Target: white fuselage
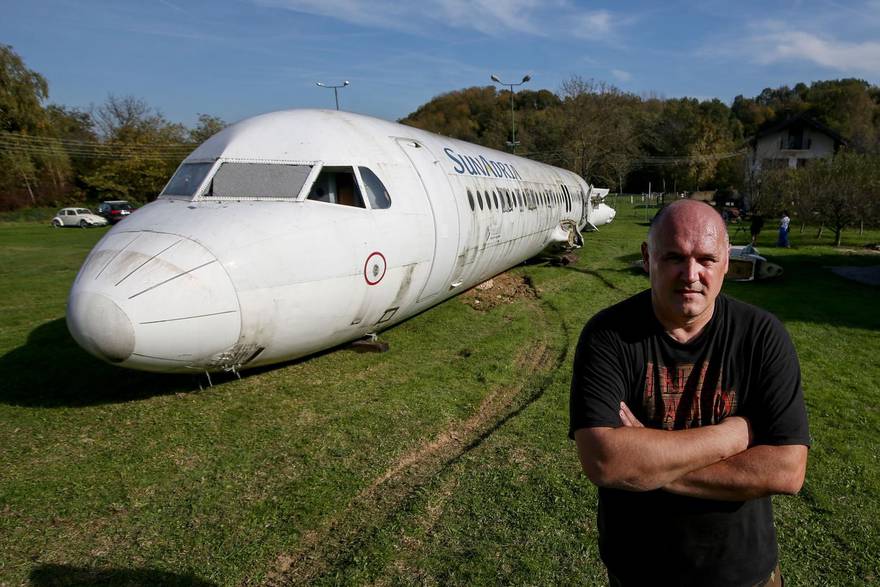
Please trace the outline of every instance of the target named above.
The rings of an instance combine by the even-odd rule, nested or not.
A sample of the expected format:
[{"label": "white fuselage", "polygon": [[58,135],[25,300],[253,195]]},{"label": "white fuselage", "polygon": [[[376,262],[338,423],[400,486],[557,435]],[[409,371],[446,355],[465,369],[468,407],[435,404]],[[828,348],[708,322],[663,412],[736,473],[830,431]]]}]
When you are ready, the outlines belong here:
[{"label": "white fuselage", "polygon": [[479,283],[536,254],[552,244],[577,241],[590,216],[590,186],[571,172],[486,148],[369,117],[336,111],[294,110],[258,116],[229,127],[199,146],[184,162],[158,199],[113,227],[89,254],[73,285],[68,302],[68,325],[76,341],[94,355],[127,368],[166,372],[237,370],[296,358],[382,330]]}]

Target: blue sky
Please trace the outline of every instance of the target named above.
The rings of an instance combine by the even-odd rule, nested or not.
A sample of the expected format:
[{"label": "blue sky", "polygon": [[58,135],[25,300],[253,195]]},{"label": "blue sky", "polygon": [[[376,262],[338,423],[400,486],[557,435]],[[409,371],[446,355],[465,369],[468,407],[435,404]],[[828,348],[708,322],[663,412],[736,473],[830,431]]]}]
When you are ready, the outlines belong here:
[{"label": "blue sky", "polygon": [[48,78],[51,102],[82,108],[100,104],[111,94],[142,98],[172,121],[193,125],[199,112],[216,115],[230,122],[263,112],[294,107],[333,107],[333,91],[316,87],[316,80],[331,84],[349,80],[352,85],[340,91],[341,108],[388,119],[402,118],[439,93],[477,85],[490,85],[490,73],[514,82],[531,73],[529,88],[559,90],[562,82],[574,75],[604,81],[634,93],[721,99],[729,104],[737,93],[752,97],[766,87],[854,76],[880,85],[880,0],[843,1],[721,2],[716,0],[649,2],[582,2],[570,0],[424,0],[420,2],[336,0],[150,0],[1,0],[0,43],[11,45],[30,67]]}]

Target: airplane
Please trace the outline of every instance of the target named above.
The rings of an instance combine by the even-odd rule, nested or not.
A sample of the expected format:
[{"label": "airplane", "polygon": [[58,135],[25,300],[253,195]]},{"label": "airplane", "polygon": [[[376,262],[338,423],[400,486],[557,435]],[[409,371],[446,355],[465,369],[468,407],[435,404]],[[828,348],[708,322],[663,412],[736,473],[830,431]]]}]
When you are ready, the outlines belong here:
[{"label": "airplane", "polygon": [[301,109],[262,114],[233,124],[202,143],[181,164],[156,199],[111,228],[89,254],[74,281],[67,301],[67,325],[75,341],[93,356],[122,367],[164,373],[234,371],[292,360],[375,334],[468,289],[548,249],[569,250],[583,245],[582,232],[613,220],[614,211],[601,200],[605,197],[574,173],[517,156],[375,118],[342,111]]},{"label": "airplane", "polygon": [[735,281],[750,281],[771,279],[782,276],[783,269],[780,265],[770,262],[764,257],[759,254],[758,249],[751,245],[729,247],[729,269],[724,279]]},{"label": "airplane", "polygon": [[590,195],[592,206],[588,220],[588,226],[591,231],[598,230],[599,226],[612,223],[616,215],[616,210],[604,203],[604,201],[610,191],[609,188],[601,188],[591,187]]}]

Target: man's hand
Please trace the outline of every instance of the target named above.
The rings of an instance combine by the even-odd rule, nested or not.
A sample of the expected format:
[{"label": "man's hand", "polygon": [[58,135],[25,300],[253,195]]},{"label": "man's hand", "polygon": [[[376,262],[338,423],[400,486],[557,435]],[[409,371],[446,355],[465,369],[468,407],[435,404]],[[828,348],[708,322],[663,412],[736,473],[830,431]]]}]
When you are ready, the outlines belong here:
[{"label": "man's hand", "polygon": [[[732,416],[725,419],[718,424],[734,428],[738,436],[746,441],[746,445],[742,449],[742,451],[746,450],[751,444],[753,440],[753,434],[751,425],[747,418],[736,416]],[[634,415],[628,407],[625,402],[621,402],[619,413],[623,426],[633,428],[643,428],[644,426]]]},{"label": "man's hand", "polygon": [[698,498],[732,501],[741,501],[777,494],[796,494],[802,486],[805,478],[808,449],[805,445],[785,445],[779,446],[757,445],[730,458],[684,475],[663,487],[669,492]]},{"label": "man's hand", "polygon": [[619,413],[622,424],[626,427],[639,428],[643,428],[644,426],[632,413],[625,402],[620,402],[620,409]]},{"label": "man's hand", "polygon": [[[800,490],[805,475],[806,447],[798,445],[788,446],[758,446],[747,449],[729,458],[712,465],[688,473],[666,485],[664,489],[673,493],[710,499],[739,501],[775,494],[793,494]],[[738,434],[745,434],[750,447],[753,441],[753,433],[749,421],[745,418],[734,416],[725,419],[717,425],[738,428]],[[637,428],[644,427],[624,402],[620,402],[620,418],[624,427]]]}]

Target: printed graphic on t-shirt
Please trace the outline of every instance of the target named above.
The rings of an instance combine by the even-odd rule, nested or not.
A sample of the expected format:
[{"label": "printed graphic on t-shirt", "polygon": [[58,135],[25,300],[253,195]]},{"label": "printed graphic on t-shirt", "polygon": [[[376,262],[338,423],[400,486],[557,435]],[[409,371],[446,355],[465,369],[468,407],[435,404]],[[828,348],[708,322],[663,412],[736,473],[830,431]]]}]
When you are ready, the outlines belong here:
[{"label": "printed graphic on t-shirt", "polygon": [[649,362],[646,377],[643,404],[647,418],[650,422],[665,430],[677,430],[715,424],[736,413],[737,402],[735,390],[731,389],[725,390],[721,387],[722,378],[720,373],[711,380],[707,380],[708,362],[703,363],[700,369],[696,370],[694,364],[680,364],[673,368],[669,368]]}]

